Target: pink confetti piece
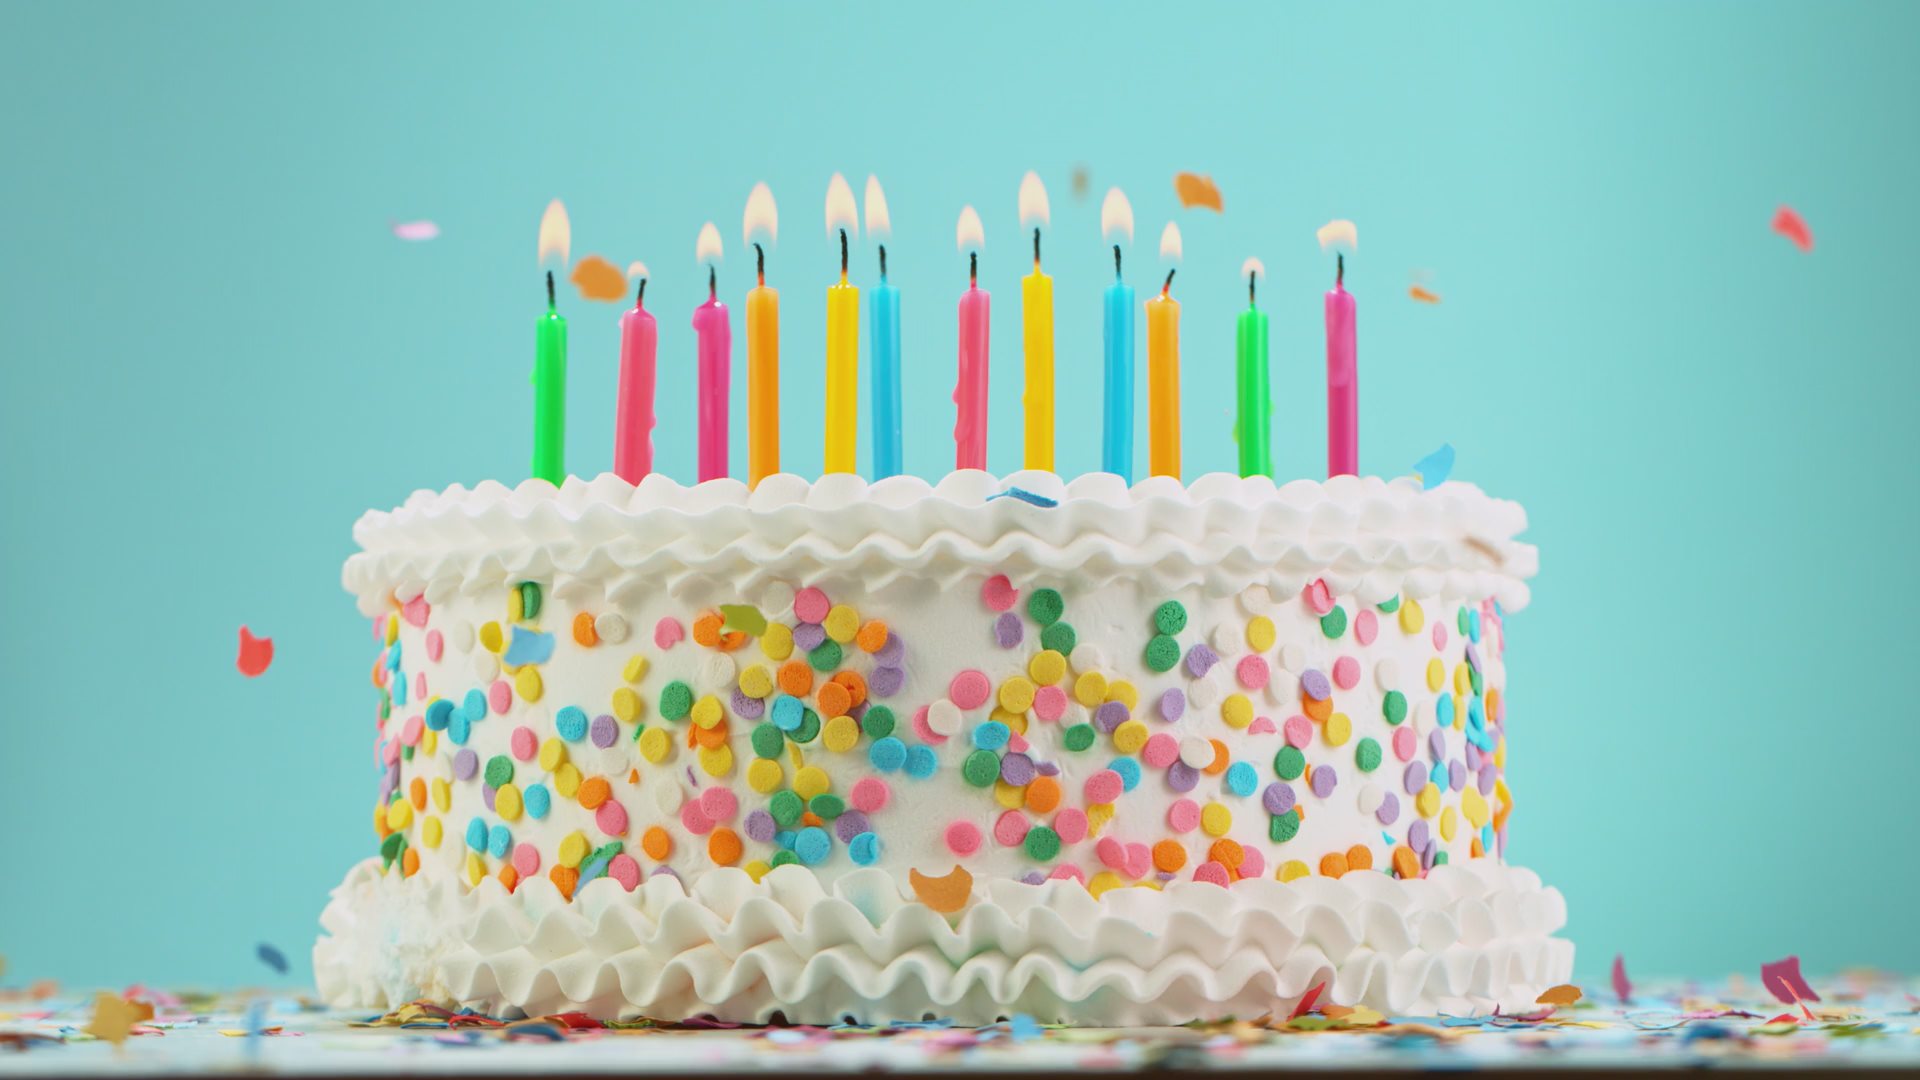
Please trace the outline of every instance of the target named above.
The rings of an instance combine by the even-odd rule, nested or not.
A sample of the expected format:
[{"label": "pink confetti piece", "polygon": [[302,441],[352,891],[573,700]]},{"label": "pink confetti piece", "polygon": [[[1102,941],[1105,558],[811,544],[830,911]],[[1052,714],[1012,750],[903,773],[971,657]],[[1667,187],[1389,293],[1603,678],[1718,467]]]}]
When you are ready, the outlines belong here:
[{"label": "pink confetti piece", "polygon": [[1804,220],[1799,213],[1790,207],[1783,205],[1776,210],[1770,226],[1776,232],[1788,239],[1803,252],[1810,252],[1814,245],[1812,233]]},{"label": "pink confetti piece", "polygon": [[390,227],[394,236],[404,241],[419,242],[435,239],[440,233],[439,225],[427,219],[403,222],[391,222]]},{"label": "pink confetti piece", "polygon": [[1820,997],[1808,986],[1802,975],[1798,955],[1790,955],[1783,959],[1761,965],[1761,979],[1764,987],[1784,1004],[1801,1004],[1804,1000],[1819,1001]]},{"label": "pink confetti piece", "polygon": [[1632,985],[1628,978],[1624,963],[1623,955],[1617,954],[1612,966],[1611,977],[1612,987],[1617,997],[1622,1004],[1629,1004],[1631,1000]]},{"label": "pink confetti piece", "polygon": [[239,645],[237,661],[237,667],[242,674],[250,678],[255,677],[266,671],[273,658],[273,643],[271,638],[257,637],[244,624],[239,630]]},{"label": "pink confetti piece", "polygon": [[1324,982],[1314,984],[1305,994],[1290,1014],[1288,1019],[1296,1019],[1307,1014],[1312,1011],[1325,986]]}]

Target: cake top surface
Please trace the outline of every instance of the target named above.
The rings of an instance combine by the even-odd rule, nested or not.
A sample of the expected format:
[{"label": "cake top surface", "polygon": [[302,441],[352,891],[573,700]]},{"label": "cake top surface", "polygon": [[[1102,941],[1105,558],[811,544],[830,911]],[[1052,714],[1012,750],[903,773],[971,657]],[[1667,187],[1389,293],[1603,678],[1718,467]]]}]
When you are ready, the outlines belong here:
[{"label": "cake top surface", "polygon": [[1091,588],[1118,579],[1142,579],[1167,589],[1199,585],[1224,595],[1259,586],[1285,596],[1317,578],[1366,602],[1406,595],[1496,599],[1510,611],[1525,606],[1538,551],[1514,538],[1527,526],[1524,508],[1457,480],[1426,490],[1416,478],[1340,477],[1275,484],[1270,478],[1209,474],[1188,483],[1156,476],[1129,486],[1113,474],[1087,474],[1068,481],[1048,472],[990,473],[965,469],[934,483],[906,474],[872,482],[855,475],[771,476],[752,489],[732,478],[685,486],[656,473],[635,486],[610,473],[588,480],[570,477],[558,488],[542,480],[417,492],[392,511],[368,511],[353,528],[362,551],[348,559],[342,581],[368,615],[384,610],[391,598],[439,597],[528,577],[549,580],[561,594],[664,586],[675,591],[705,582],[746,595],[775,581],[854,574],[876,589],[899,577],[925,580],[989,565],[1014,577],[1071,573]]}]

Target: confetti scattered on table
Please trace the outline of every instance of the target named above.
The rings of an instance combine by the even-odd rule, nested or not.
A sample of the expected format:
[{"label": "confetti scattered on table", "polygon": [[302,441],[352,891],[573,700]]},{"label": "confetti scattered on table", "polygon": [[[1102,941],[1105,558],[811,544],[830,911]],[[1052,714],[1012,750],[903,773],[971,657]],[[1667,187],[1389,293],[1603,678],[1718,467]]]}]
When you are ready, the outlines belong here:
[{"label": "confetti scattered on table", "polygon": [[1217,212],[1223,212],[1223,201],[1219,189],[1210,176],[1187,172],[1180,172],[1174,177],[1174,187],[1182,206],[1187,208],[1200,207],[1211,209]]},{"label": "confetti scattered on table", "polygon": [[286,974],[289,969],[289,964],[284,954],[272,944],[263,942],[256,946],[256,955],[259,960],[278,974]]},{"label": "confetti scattered on table", "polygon": [[136,1026],[155,1017],[154,1008],[150,1003],[128,1000],[110,993],[101,992],[95,996],[90,1023],[80,1030],[94,1037],[118,1046],[127,1040]]},{"label": "confetti scattered on table", "polygon": [[1784,205],[1777,209],[1771,223],[1772,230],[1785,237],[1804,253],[1813,250],[1814,242],[1810,229],[1799,213],[1792,208]]},{"label": "confetti scattered on table", "polygon": [[440,227],[429,219],[403,222],[391,222],[390,228],[393,235],[402,241],[419,242],[436,239],[440,233]]},{"label": "confetti scattered on table", "polygon": [[1817,1001],[1821,1000],[1801,975],[1800,960],[1797,955],[1790,955],[1782,959],[1761,965],[1761,977],[1763,985],[1779,1002],[1787,1004],[1798,1004],[1804,1001]]},{"label": "confetti scattered on table", "polygon": [[1621,1004],[1631,1004],[1632,994],[1632,985],[1628,977],[1624,963],[1624,957],[1620,954],[1616,954],[1611,971],[1611,984],[1616,997]]},{"label": "confetti scattered on table", "polygon": [[255,677],[266,671],[272,661],[274,652],[272,638],[255,636],[244,624],[239,630],[238,669],[245,677]]},{"label": "confetti scattered on table", "polygon": [[574,265],[570,278],[584,300],[610,302],[625,301],[628,297],[627,274],[609,261],[597,255],[588,255]]}]

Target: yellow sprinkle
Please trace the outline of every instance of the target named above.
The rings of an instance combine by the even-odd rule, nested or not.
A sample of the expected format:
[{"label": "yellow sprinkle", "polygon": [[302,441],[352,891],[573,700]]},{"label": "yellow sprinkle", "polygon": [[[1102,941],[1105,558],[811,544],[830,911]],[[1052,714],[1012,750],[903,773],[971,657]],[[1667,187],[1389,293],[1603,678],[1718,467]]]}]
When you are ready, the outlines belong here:
[{"label": "yellow sprinkle", "polygon": [[747,767],[747,782],[754,791],[763,794],[769,794],[777,790],[784,782],[784,775],[778,762],[774,760],[757,758]]},{"label": "yellow sprinkle", "polygon": [[430,729],[423,730],[420,748],[422,753],[430,757],[436,753],[439,733]]},{"label": "yellow sprinkle", "polygon": [[1005,724],[1014,732],[1025,735],[1028,729],[1028,714],[1009,712],[997,706],[991,710],[990,718]]},{"label": "yellow sprinkle", "polygon": [[644,711],[644,702],[637,692],[628,687],[619,687],[614,690],[611,696],[611,705],[613,713],[619,720],[630,723],[637,721]]},{"label": "yellow sprinkle", "polygon": [[1023,713],[1032,706],[1037,689],[1031,681],[1021,676],[1012,676],[1001,684],[998,693],[998,700],[1002,708],[1014,713]]},{"label": "yellow sprinkle", "polygon": [[1067,664],[1065,657],[1057,651],[1049,649],[1036,653],[1029,663],[1028,674],[1036,684],[1049,686],[1056,685],[1066,676]]},{"label": "yellow sprinkle", "polygon": [[850,716],[843,715],[829,720],[823,725],[820,738],[823,744],[829,751],[839,753],[853,749],[857,745],[860,735],[860,725]]},{"label": "yellow sprinkle", "polygon": [[825,771],[816,766],[805,766],[796,771],[793,781],[793,790],[804,800],[809,800],[815,796],[827,792],[831,785],[829,777]]},{"label": "yellow sprinkle", "polygon": [[1139,700],[1139,694],[1136,688],[1129,682],[1122,680],[1116,680],[1111,683],[1108,689],[1107,700],[1120,702],[1126,706],[1130,713],[1138,708]]},{"label": "yellow sprinkle", "polygon": [[477,886],[482,879],[486,876],[484,863],[477,853],[469,851],[465,858],[465,875],[470,886]]},{"label": "yellow sprinkle", "polygon": [[1079,676],[1074,685],[1073,696],[1080,704],[1089,708],[1095,708],[1106,700],[1108,689],[1108,681],[1103,673],[1095,671],[1088,671]]},{"label": "yellow sprinkle", "polygon": [[711,729],[721,722],[724,715],[722,707],[718,699],[710,694],[695,702],[691,709],[690,718],[693,724],[702,729]]},{"label": "yellow sprinkle", "polygon": [[1496,779],[1494,796],[1502,806],[1512,807],[1513,803],[1509,790],[1503,777]]},{"label": "yellow sprinkle", "polygon": [[759,883],[766,874],[770,872],[771,868],[770,864],[762,860],[755,860],[746,864],[744,868],[753,882]]},{"label": "yellow sprinkle", "polygon": [[1277,638],[1276,626],[1268,616],[1256,615],[1248,622],[1246,630],[1246,639],[1250,647],[1256,652],[1263,652],[1273,647]]},{"label": "yellow sprinkle", "polygon": [[520,622],[524,616],[524,602],[522,594],[518,588],[509,590],[507,604],[509,622]]},{"label": "yellow sprinkle", "polygon": [[791,630],[782,623],[770,622],[759,639],[762,652],[770,660],[777,662],[784,661],[793,653],[793,642]]},{"label": "yellow sprinkle", "polygon": [[425,847],[431,850],[437,850],[443,840],[443,828],[439,817],[429,815],[423,818],[422,825],[422,841]]},{"label": "yellow sprinkle", "polygon": [[538,669],[531,666],[524,666],[514,677],[516,695],[523,701],[533,703],[539,701],[544,691],[543,681]]},{"label": "yellow sprinkle", "polygon": [[1494,763],[1498,769],[1504,770],[1506,763],[1506,749],[1507,745],[1503,735],[1497,743],[1493,757]]},{"label": "yellow sprinkle", "polygon": [[773,681],[771,675],[765,666],[757,663],[747,666],[739,675],[739,689],[750,698],[763,699],[773,691]]},{"label": "yellow sprinkle", "polygon": [[649,669],[649,662],[644,656],[637,654],[627,660],[622,670],[623,679],[629,683],[637,683],[641,681]]},{"label": "yellow sprinkle", "polygon": [[1457,827],[1457,817],[1455,807],[1447,806],[1442,810],[1439,818],[1438,829],[1443,841],[1449,842],[1453,840]]},{"label": "yellow sprinkle", "polygon": [[822,626],[831,640],[841,644],[851,643],[858,633],[859,625],[858,613],[852,608],[846,605],[833,605],[823,621]]},{"label": "yellow sprinkle", "polygon": [[1408,634],[1418,633],[1424,627],[1424,612],[1416,601],[1409,598],[1403,600],[1398,612],[1398,619],[1401,629]]},{"label": "yellow sprinkle", "polygon": [[1001,806],[1008,809],[1018,809],[1024,805],[1025,795],[1025,788],[1009,784],[1003,780],[996,780],[994,784],[994,796],[997,803]]},{"label": "yellow sprinkle", "polygon": [[586,836],[581,831],[573,831],[562,839],[558,845],[557,860],[560,865],[570,868],[577,868],[589,853],[590,845]]},{"label": "yellow sprinkle", "polygon": [[731,772],[733,765],[733,754],[729,745],[724,743],[716,747],[710,748],[703,747],[698,750],[697,759],[701,768],[707,775],[717,778],[726,776]]},{"label": "yellow sprinkle", "polygon": [[436,777],[431,783],[430,788],[432,800],[437,809],[443,812],[450,811],[451,795],[450,784],[443,778]]},{"label": "yellow sprinkle", "polygon": [[643,731],[638,741],[640,753],[650,763],[659,764],[667,758],[672,748],[672,740],[665,729],[658,727],[652,727]]},{"label": "yellow sprinkle", "polygon": [[1085,810],[1088,820],[1089,836],[1097,837],[1101,831],[1113,818],[1115,811],[1114,805],[1110,803],[1099,803],[1089,805]]},{"label": "yellow sprinkle", "polygon": [[1336,712],[1329,715],[1322,728],[1323,738],[1329,746],[1337,747],[1343,745],[1350,739],[1352,730],[1350,718],[1343,713]]},{"label": "yellow sprinkle", "polygon": [[800,744],[789,740],[787,745],[789,760],[792,768],[796,771],[806,766],[805,756]]},{"label": "yellow sprinkle", "polygon": [[1445,685],[1445,669],[1444,664],[1437,656],[1429,660],[1426,670],[1426,681],[1429,690],[1438,692]]},{"label": "yellow sprinkle", "polygon": [[516,784],[509,782],[496,790],[494,812],[504,820],[511,822],[520,818],[523,808],[523,799],[519,788]]},{"label": "yellow sprinkle", "polygon": [[388,804],[386,818],[389,828],[397,831],[406,829],[411,823],[412,817],[412,806],[405,798],[395,800]]},{"label": "yellow sprinkle", "polygon": [[1299,860],[1286,860],[1279,865],[1275,875],[1278,880],[1286,882],[1295,880],[1309,876],[1310,870],[1306,864]]},{"label": "yellow sprinkle", "polygon": [[1116,873],[1110,870],[1104,870],[1093,875],[1088,881],[1087,888],[1091,895],[1098,898],[1112,889],[1124,886],[1124,880]]},{"label": "yellow sprinkle", "polygon": [[489,651],[497,654],[502,651],[504,644],[502,629],[496,621],[489,621],[481,625],[478,631],[478,639],[482,646]]},{"label": "yellow sprinkle", "polygon": [[1458,730],[1464,730],[1467,712],[1465,696],[1457,693],[1454,697],[1454,712],[1453,729]]},{"label": "yellow sprinkle", "polygon": [[1240,693],[1235,693],[1226,697],[1221,705],[1221,716],[1225,723],[1234,729],[1244,729],[1250,726],[1254,718],[1253,705],[1248,697]]},{"label": "yellow sprinkle", "polygon": [[1463,661],[1455,665],[1453,682],[1456,693],[1462,695],[1471,694],[1471,674],[1468,665]]},{"label": "yellow sprinkle", "polygon": [[1138,719],[1129,719],[1116,727],[1112,734],[1115,749],[1123,754],[1133,754],[1139,752],[1144,746],[1149,737],[1150,733],[1146,725]]},{"label": "yellow sprinkle", "polygon": [[392,830],[386,826],[387,808],[381,805],[375,805],[372,809],[373,821],[376,834],[384,838],[385,834]]},{"label": "yellow sprinkle", "polygon": [[1216,802],[1211,802],[1204,807],[1201,813],[1201,827],[1208,835],[1216,837],[1224,836],[1231,829],[1232,817],[1231,811],[1223,804]]},{"label": "yellow sprinkle", "polygon": [[1430,781],[1419,793],[1415,799],[1415,805],[1418,812],[1422,817],[1431,818],[1437,814],[1440,808],[1440,793],[1438,787]]},{"label": "yellow sprinkle", "polygon": [[1487,823],[1490,817],[1490,808],[1486,800],[1478,791],[1476,787],[1470,785],[1462,791],[1460,806],[1462,814],[1475,829],[1479,829]]},{"label": "yellow sprinkle", "polygon": [[553,773],[553,779],[555,792],[565,798],[574,798],[582,782],[582,778],[578,768],[569,762],[560,765]]},{"label": "yellow sprinkle", "polygon": [[387,618],[384,635],[385,644],[392,645],[398,640],[399,622],[395,615],[389,614]]}]

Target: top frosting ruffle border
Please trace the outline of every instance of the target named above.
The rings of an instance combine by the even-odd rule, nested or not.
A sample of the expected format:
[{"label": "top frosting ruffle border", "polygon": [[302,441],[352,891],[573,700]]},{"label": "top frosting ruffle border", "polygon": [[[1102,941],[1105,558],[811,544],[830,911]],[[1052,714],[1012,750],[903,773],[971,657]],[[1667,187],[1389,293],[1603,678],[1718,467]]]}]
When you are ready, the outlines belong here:
[{"label": "top frosting ruffle border", "polygon": [[[666,587],[672,594],[710,585],[749,598],[775,580],[795,583],[835,574],[856,575],[876,590],[902,578],[943,588],[984,569],[1022,580],[1069,575],[1086,588],[1133,579],[1167,591],[1198,586],[1223,595],[1262,585],[1280,597],[1318,578],[1366,603],[1401,595],[1479,600],[1490,595],[1510,610],[1525,606],[1538,550],[1513,538],[1527,525],[1524,508],[1457,481],[1426,490],[1413,478],[1342,477],[1275,484],[1270,478],[1209,474],[1184,485],[1170,477],[1150,477],[1129,487],[1113,474],[1087,474],[1068,481],[1046,472],[1018,472],[1003,478],[971,470],[950,473],[936,485],[909,475],[868,482],[856,475],[770,476],[753,489],[732,478],[685,486],[657,473],[632,486],[612,473],[555,486],[541,480],[417,492],[392,512],[369,511],[353,527],[360,551],[345,564],[342,581],[368,616],[385,611],[390,599],[425,594],[430,602],[527,579],[546,581],[560,597],[619,599],[628,590]],[[1015,488],[1057,505],[1000,496]]]}]

